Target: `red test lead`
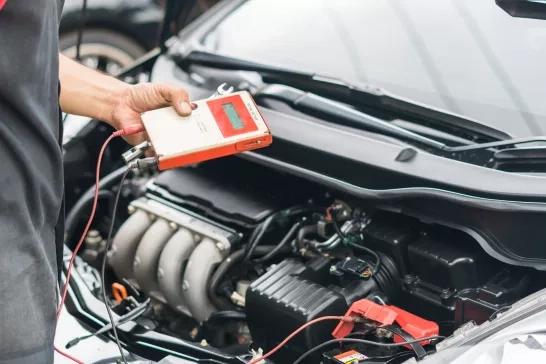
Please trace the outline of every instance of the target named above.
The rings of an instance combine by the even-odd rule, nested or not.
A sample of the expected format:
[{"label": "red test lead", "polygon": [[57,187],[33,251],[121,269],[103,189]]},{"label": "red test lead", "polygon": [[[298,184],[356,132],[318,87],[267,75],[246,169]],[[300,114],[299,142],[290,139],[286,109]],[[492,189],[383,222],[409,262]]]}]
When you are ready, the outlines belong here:
[{"label": "red test lead", "polygon": [[[139,133],[143,131],[143,126],[139,124],[137,125],[132,125],[116,131],[109,136],[104,143],[99,153],[96,169],[95,193],[91,213],[85,228],[72,254],[66,274],[66,279],[57,313],[57,319],[58,321],[62,311],[68,290],[71,273],[74,261],[80,248],[84,241],[93,220],[96,210],[98,201],[101,163],[106,148],[110,141],[116,137],[127,135],[131,135]],[[79,364],[83,364],[82,362],[65,353],[56,347],[55,346],[55,351],[62,355]]]}]

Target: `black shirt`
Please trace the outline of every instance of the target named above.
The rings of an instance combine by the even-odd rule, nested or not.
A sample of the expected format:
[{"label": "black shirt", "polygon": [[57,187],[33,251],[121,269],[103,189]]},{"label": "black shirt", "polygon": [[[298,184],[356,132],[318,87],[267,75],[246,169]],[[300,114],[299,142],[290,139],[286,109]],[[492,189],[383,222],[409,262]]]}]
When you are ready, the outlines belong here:
[{"label": "black shirt", "polygon": [[64,0],[8,0],[0,13],[0,298],[0,363],[4,363],[3,359],[50,347],[55,325],[56,297],[55,288],[58,269],[56,248],[62,241],[62,227],[63,175],[62,152],[60,145],[62,130],[59,106],[59,89],[58,32],[60,16]]}]

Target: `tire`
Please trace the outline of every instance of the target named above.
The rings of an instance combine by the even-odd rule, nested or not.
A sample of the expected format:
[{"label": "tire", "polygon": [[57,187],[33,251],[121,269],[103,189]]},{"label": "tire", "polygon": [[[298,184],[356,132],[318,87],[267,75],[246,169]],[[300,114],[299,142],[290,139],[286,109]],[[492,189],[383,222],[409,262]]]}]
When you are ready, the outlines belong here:
[{"label": "tire", "polygon": [[[114,74],[121,69],[129,65],[134,61],[146,53],[146,49],[130,38],[117,32],[104,29],[85,29],[83,35],[80,50],[81,59],[83,64],[91,68],[98,69],[107,73]],[[61,34],[59,40],[59,45],[61,52],[72,59],[76,59],[76,48],[78,36],[78,32],[74,31],[65,34]]]}]

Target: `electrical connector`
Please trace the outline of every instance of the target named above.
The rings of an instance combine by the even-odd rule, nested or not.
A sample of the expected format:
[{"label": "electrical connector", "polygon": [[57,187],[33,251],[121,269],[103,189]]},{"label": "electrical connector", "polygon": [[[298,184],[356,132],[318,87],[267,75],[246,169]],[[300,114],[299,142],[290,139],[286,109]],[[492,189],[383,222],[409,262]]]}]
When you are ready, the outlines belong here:
[{"label": "electrical connector", "polygon": [[132,162],[136,159],[142,157],[147,149],[150,147],[150,143],[147,141],[145,141],[133,147],[127,151],[122,154],[122,157],[126,164],[128,164]]},{"label": "electrical connector", "polygon": [[137,134],[144,131],[144,129],[143,125],[139,124],[135,124],[123,128],[114,132],[113,135],[117,137],[117,136],[121,136]]},{"label": "electrical connector", "polygon": [[149,158],[138,159],[130,163],[128,167],[133,170],[139,169],[137,170],[152,171],[157,170],[158,166],[158,162],[157,157],[147,157]]},{"label": "electrical connector", "polygon": [[239,292],[234,291],[231,296],[231,299],[233,303],[241,307],[245,307],[245,297],[244,297],[238,293]]},{"label": "electrical connector", "polygon": [[254,362],[257,364],[265,364],[265,360],[261,359],[263,358],[263,349],[259,347],[257,351],[253,349],[251,350],[252,356],[252,362]]},{"label": "electrical connector", "polygon": [[80,338],[76,338],[68,342],[65,346],[66,349],[69,349],[78,344],[81,340]]}]

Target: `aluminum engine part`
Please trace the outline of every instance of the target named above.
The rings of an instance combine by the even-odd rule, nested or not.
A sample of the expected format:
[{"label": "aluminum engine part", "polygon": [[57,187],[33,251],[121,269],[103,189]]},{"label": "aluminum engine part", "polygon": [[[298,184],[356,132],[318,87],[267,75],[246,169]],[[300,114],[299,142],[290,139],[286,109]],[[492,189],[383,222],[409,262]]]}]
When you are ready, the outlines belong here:
[{"label": "aluminum engine part", "polygon": [[217,310],[208,297],[207,290],[208,282],[212,275],[214,268],[227,256],[228,251],[220,246],[220,243],[216,243],[209,238],[205,238],[202,242],[197,245],[188,262],[184,275],[184,299],[188,306],[194,318],[199,321],[205,321],[211,314]]},{"label": "aluminum engine part", "polygon": [[133,261],[133,277],[143,291],[150,296],[157,298],[161,296],[159,288],[157,273],[158,264],[161,253],[166,244],[175,232],[169,225],[168,221],[159,218],[148,230],[144,235],[138,246],[135,257]]},{"label": "aluminum engine part", "polygon": [[140,241],[153,222],[147,212],[141,210],[136,212],[127,219],[118,231],[113,240],[112,246],[108,254],[108,264],[112,267],[118,278],[132,278],[133,274],[133,260]]},{"label": "aluminum engine part", "polygon": [[207,286],[214,267],[229,254],[231,244],[239,238],[238,234],[233,230],[215,223],[201,216],[154,196],[146,196],[130,203],[129,209],[136,212],[124,223],[116,235],[112,249],[109,253],[109,262],[119,278],[127,278],[149,296],[170,306],[178,312],[188,314],[201,321],[217,310],[210,301],[207,294]]},{"label": "aluminum engine part", "polygon": [[184,290],[183,276],[189,259],[199,240],[199,236],[192,234],[188,229],[181,229],[175,233],[165,246],[162,252],[159,260],[157,273],[159,286],[168,304],[173,308],[184,314],[191,315],[183,297],[183,288]]}]

